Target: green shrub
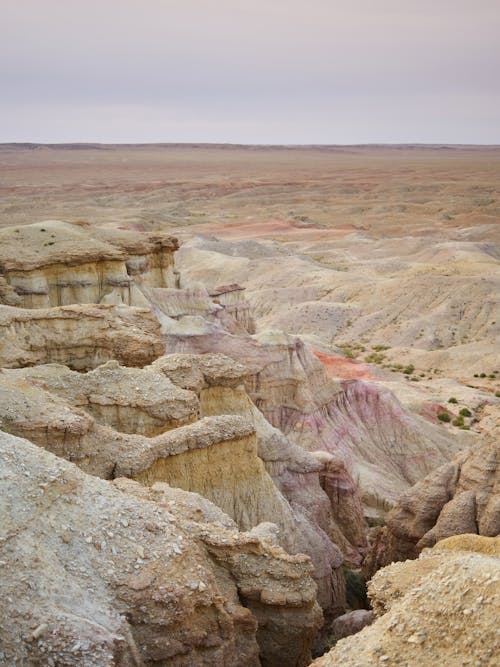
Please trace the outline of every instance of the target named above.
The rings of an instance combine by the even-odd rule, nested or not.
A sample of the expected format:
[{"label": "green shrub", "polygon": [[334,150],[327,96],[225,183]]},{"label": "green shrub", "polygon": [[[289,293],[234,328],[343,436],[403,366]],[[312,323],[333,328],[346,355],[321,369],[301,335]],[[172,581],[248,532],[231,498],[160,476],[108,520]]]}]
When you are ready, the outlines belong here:
[{"label": "green shrub", "polygon": [[459,415],[461,415],[463,417],[471,417],[472,415],[471,411],[466,407],[465,407],[461,409],[460,408]]},{"label": "green shrub", "polygon": [[437,417],[440,421],[448,423],[452,420],[451,419],[450,415],[446,412],[442,412],[437,414]]},{"label": "green shrub", "polygon": [[464,420],[462,416],[459,416],[453,420],[452,423],[455,426],[459,427],[464,425]]},{"label": "green shrub", "polygon": [[448,399],[448,403],[450,403],[457,404],[458,402],[456,398],[455,397],[451,397]]},{"label": "green shrub", "polygon": [[386,345],[374,345],[373,347],[372,345],[372,350],[379,352],[391,349],[391,347]]},{"label": "green shrub", "polygon": [[500,398],[500,391],[496,391],[495,394],[496,397]]},{"label": "green shrub", "polygon": [[405,369],[404,367],[403,373],[407,375],[412,375],[415,369],[414,365],[412,364],[408,364]]},{"label": "green shrub", "polygon": [[480,373],[479,376],[480,378],[484,378],[486,377],[486,373],[482,372],[484,373]]},{"label": "green shrub", "polygon": [[369,604],[367,594],[366,582],[363,576],[358,572],[352,570],[344,565],[343,570],[346,589],[346,599],[348,606],[352,609],[358,609],[369,608]]},{"label": "green shrub", "polygon": [[365,362],[368,363],[372,363],[377,364],[382,363],[385,358],[385,355],[373,352],[374,353],[371,353],[365,357]]},{"label": "green shrub", "polygon": [[414,382],[418,382],[421,380],[418,377],[414,376],[413,376],[409,379]]}]

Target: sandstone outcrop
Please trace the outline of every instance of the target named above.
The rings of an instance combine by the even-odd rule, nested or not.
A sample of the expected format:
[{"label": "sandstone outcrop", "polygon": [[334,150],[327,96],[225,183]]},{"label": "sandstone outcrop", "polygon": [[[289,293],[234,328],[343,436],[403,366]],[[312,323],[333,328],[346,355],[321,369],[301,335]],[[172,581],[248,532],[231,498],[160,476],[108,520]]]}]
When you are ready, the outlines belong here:
[{"label": "sandstone outcrop", "polygon": [[144,305],[137,285],[156,287],[175,287],[174,263],[173,254],[178,245],[175,239],[165,234],[140,234],[128,231],[102,228],[89,230],[84,226],[49,220],[41,223],[16,227],[8,227],[0,230],[0,271],[6,282],[22,300],[22,306],[29,308],[44,308],[82,303],[99,303],[106,297],[111,303],[124,303],[130,305]]},{"label": "sandstone outcrop", "polygon": [[244,331],[249,334],[254,334],[256,330],[255,322],[252,313],[251,305],[244,297],[244,288],[234,282],[233,284],[218,286],[209,291],[210,297],[217,303],[221,304],[227,313],[233,317],[235,321],[239,323]]},{"label": "sandstone outcrop", "polygon": [[378,568],[394,561],[417,557],[422,549],[450,536],[469,533],[487,536],[497,536],[500,532],[500,477],[498,473],[500,448],[498,439],[494,436],[485,438],[483,444],[476,449],[464,451],[453,461],[442,466],[418,483],[402,496],[387,516],[387,525],[378,531],[364,566],[368,574],[373,573]]},{"label": "sandstone outcrop", "polygon": [[390,391],[376,384],[360,380],[343,382],[330,379],[321,363],[301,340],[281,332],[266,332],[252,336],[229,334],[216,319],[207,314],[202,318],[184,317],[163,331],[168,352],[205,354],[220,352],[245,365],[249,372],[242,380],[250,397],[268,421],[286,435],[287,439],[306,450],[324,449],[344,462],[344,473],[339,477],[338,485],[347,501],[358,494],[357,482],[368,514],[377,515],[389,509],[401,493],[436,467],[452,458],[465,444],[468,435],[463,433],[460,438],[453,438],[441,429],[408,412]]},{"label": "sandstone outcrop", "polygon": [[[204,495],[229,514],[242,530],[249,530],[261,522],[270,521],[278,525],[278,543],[291,553],[307,553],[313,561],[319,601],[330,617],[343,612],[345,604],[344,582],[341,567],[343,556],[331,538],[337,536],[349,555],[352,550],[333,520],[329,501],[318,484],[318,471],[323,467],[312,456],[290,445],[283,436],[269,425],[255,407],[239,384],[245,370],[221,355],[160,357],[151,367],[130,370],[111,361],[84,375],[57,364],[5,371],[0,373],[0,422],[3,428],[78,464],[86,472],[108,479],[126,475],[149,485],[162,481]],[[314,514],[299,504],[294,488],[301,488],[311,507],[315,499],[320,502]],[[281,490],[285,483],[275,484],[265,464],[265,458],[273,459],[271,467],[279,480],[290,478],[288,495]],[[321,523],[315,519],[322,511],[325,518]],[[306,494],[307,488],[316,492],[316,496]]]},{"label": "sandstone outcrop", "polygon": [[500,612],[500,538],[488,538],[475,535],[463,535],[439,542],[433,549],[426,549],[417,560],[395,563],[379,571],[369,584],[368,589],[376,619],[374,623],[353,636],[340,640],[330,652],[312,663],[316,667],[367,667],[401,665],[431,667],[437,662],[450,667],[458,667],[465,664],[478,665],[495,665],[500,648],[497,629],[493,620]]},{"label": "sandstone outcrop", "polygon": [[[304,573],[310,572],[305,557],[278,558],[283,552],[277,548],[276,525],[264,522],[243,535],[235,531],[236,525],[228,525],[229,518],[202,496],[177,489],[161,483],[146,487],[126,479],[118,479],[113,483],[120,489],[137,497],[152,500],[177,517],[182,528],[189,534],[202,542],[219,567],[227,571],[236,583],[239,598],[246,608],[251,610],[258,622],[257,637],[261,652],[261,658],[264,665],[297,665],[308,664],[310,645],[309,640],[317,631],[322,620],[318,605],[314,604],[316,592],[309,579],[304,577],[299,581],[293,582],[299,572]],[[214,532],[212,522],[223,525],[230,530]],[[263,557],[263,546],[268,556],[272,554],[274,559]]]},{"label": "sandstone outcrop", "polygon": [[[247,368],[223,355],[207,353],[203,355],[173,354],[158,359],[152,366],[162,371],[175,383],[195,391],[199,397],[201,415],[234,414],[242,415],[251,422],[256,430],[259,456],[263,461],[267,471],[299,517],[299,522],[312,524],[321,535],[325,533],[339,547],[350,562],[359,563],[366,547],[363,512],[359,496],[342,461],[326,452],[309,452],[289,441],[280,430],[270,425],[246,393],[244,385],[252,382]],[[311,556],[315,562],[318,558],[317,553]],[[292,543],[288,543],[287,548],[295,549]]]},{"label": "sandstone outcrop", "polygon": [[[114,485],[85,474],[75,466],[22,439],[0,432],[2,503],[0,528],[1,592],[4,610],[0,633],[0,657],[3,664],[89,665],[94,667],[140,665],[267,665],[274,667],[285,664],[303,667],[309,663],[311,642],[321,620],[308,557],[288,555],[282,549],[259,539],[255,534],[239,533],[227,519],[212,523],[184,515],[184,508],[161,490],[130,492],[130,482]],[[190,494],[191,507],[196,507],[197,499]],[[209,502],[199,498],[202,509]],[[164,495],[171,504],[166,509]],[[175,503],[176,513],[169,511]]]},{"label": "sandstone outcrop", "polygon": [[156,371],[154,365],[143,368],[127,368],[114,360],[106,363],[87,373],[79,373],[59,364],[42,365],[5,374],[5,378],[23,378],[35,385],[43,388],[75,407],[84,409],[100,424],[109,426],[119,432],[152,437],[178,426],[195,421],[199,416],[199,402],[194,394],[175,385],[164,375]]},{"label": "sandstone outcrop", "polygon": [[99,304],[95,305],[73,305],[32,310],[8,306],[0,306],[0,367],[13,368],[49,363],[61,363],[79,371],[89,370],[113,358],[126,366],[145,366],[163,353],[164,345],[160,337],[160,326],[149,309]]}]

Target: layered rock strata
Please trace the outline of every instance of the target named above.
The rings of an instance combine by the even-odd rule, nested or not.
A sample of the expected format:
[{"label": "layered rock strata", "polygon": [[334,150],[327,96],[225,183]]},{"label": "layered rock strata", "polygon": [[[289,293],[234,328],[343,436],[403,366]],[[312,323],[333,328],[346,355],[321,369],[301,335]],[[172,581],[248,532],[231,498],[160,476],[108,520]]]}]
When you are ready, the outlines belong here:
[{"label": "layered rock strata", "polygon": [[91,234],[85,226],[72,225],[58,221],[46,221],[39,223],[17,227],[7,227],[0,231],[0,272],[26,308],[44,308],[81,303],[100,303],[105,297],[113,303],[124,303],[130,305],[142,305],[137,285],[164,287],[175,287],[174,263],[173,254],[178,245],[175,239],[166,235],[156,234],[139,234],[120,230],[93,228]]},{"label": "layered rock strata", "polygon": [[[249,306],[239,285],[231,284],[211,288],[212,298],[203,286],[180,282],[174,268],[175,239],[162,234],[145,234],[114,228],[92,228],[92,236],[86,226],[49,221],[22,227],[5,228],[1,233],[0,271],[6,300],[19,299],[28,307],[87,302],[148,307],[159,322],[167,351],[197,353],[222,352],[243,363],[250,370],[244,382],[248,393],[269,422],[302,448],[327,450],[343,463],[334,482],[337,496],[355,505],[359,480],[366,511],[371,514],[381,513],[394,502],[399,494],[431,470],[448,460],[464,443],[456,443],[439,429],[412,416],[402,408],[391,393],[377,386],[359,382],[343,385],[328,378],[321,364],[299,339],[275,331],[250,336],[253,326]],[[71,364],[78,370],[89,369],[112,357],[103,353],[91,359],[82,343],[81,360],[72,361],[57,349],[66,344],[57,336],[46,343],[35,340],[38,328],[29,324],[30,317],[25,322],[26,334],[19,325],[4,355],[8,367],[55,361]],[[130,357],[115,349],[116,358],[127,365],[144,365],[144,359],[131,364]],[[134,314],[122,305],[121,317],[133,318]],[[41,346],[54,352],[33,354]],[[149,360],[158,356],[155,342]],[[359,541],[359,536],[351,535],[347,541]]]},{"label": "layered rock strata", "polygon": [[[264,665],[295,665],[308,664],[310,647],[308,639],[316,633],[322,620],[318,605],[314,604],[316,596],[315,588],[310,586],[310,580],[304,579],[291,583],[288,579],[295,579],[302,563],[303,572],[308,572],[306,558],[300,556],[283,558],[277,563],[277,556],[283,553],[277,546],[277,525],[270,523],[259,524],[246,534],[236,533],[236,525],[214,505],[199,495],[179,490],[162,483],[147,487],[122,478],[113,482],[118,488],[137,497],[154,501],[176,517],[184,530],[202,542],[218,566],[227,571],[236,583],[239,598],[246,608],[251,610],[258,622],[257,635],[259,646],[264,646],[266,653],[261,650],[261,660]],[[213,521],[228,529],[223,533],[221,528],[214,539]],[[276,557],[270,560],[263,558],[263,546]]]},{"label": "layered rock strata", "polygon": [[476,449],[464,451],[453,461],[439,468],[418,483],[402,496],[387,516],[387,525],[378,531],[364,566],[368,574],[393,561],[416,558],[423,548],[432,546],[438,541],[451,536],[463,534],[475,534],[492,537],[500,534],[500,483],[499,466],[500,444],[496,437],[489,437]]},{"label": "layered rock strata", "polygon": [[377,515],[389,509],[401,493],[432,470],[453,457],[468,441],[466,433],[455,439],[441,429],[408,412],[390,391],[378,385],[360,380],[342,382],[330,380],[320,360],[299,339],[280,332],[268,332],[251,336],[230,334],[208,313],[194,322],[187,317],[163,331],[168,352],[207,354],[213,352],[221,352],[246,366],[249,371],[243,381],[250,397],[268,421],[286,435],[287,439],[306,450],[326,450],[343,462],[344,470],[337,480],[344,497],[356,496],[358,483],[368,515]]},{"label": "layered rock strata", "polygon": [[343,479],[350,478],[342,462],[326,452],[308,452],[288,440],[280,430],[270,425],[246,393],[245,386],[249,376],[247,368],[221,354],[190,355],[174,354],[159,358],[152,366],[167,375],[173,382],[196,392],[199,398],[201,415],[236,414],[242,415],[252,423],[256,431],[258,444],[258,455],[263,461],[267,471],[302,522],[312,523],[319,534],[325,533],[337,545],[351,562],[359,563],[366,546],[366,535],[360,498],[353,486],[347,486],[347,493],[344,493]]},{"label": "layered rock strata", "polygon": [[[26,441],[3,433],[0,437],[2,499],[0,539],[0,556],[4,573],[0,581],[4,612],[0,633],[0,656],[3,664],[27,663],[101,666],[153,665],[271,665],[305,666],[310,661],[310,646],[321,619],[308,557],[289,555],[253,534],[238,533],[227,518],[217,523],[195,522],[189,515],[184,519],[182,505],[170,512],[153,492],[144,500],[139,486],[138,498],[81,471],[77,467]],[[191,506],[207,507],[208,501],[190,495]],[[257,633],[257,617],[262,621]]]},{"label": "layered rock strata", "polygon": [[89,370],[113,358],[126,366],[145,366],[163,353],[164,345],[160,337],[160,326],[149,309],[107,305],[72,305],[34,310],[0,305],[0,367],[17,368],[49,363],[61,363],[79,371]]},{"label": "layered rock strata", "polygon": [[[367,546],[363,512],[392,502],[396,494],[440,462],[448,460],[456,445],[438,437],[434,458],[425,455],[424,440],[428,434],[405,412],[390,393],[367,383],[344,384],[329,380],[320,362],[299,339],[277,332],[255,334],[249,306],[239,285],[228,285],[209,291],[198,285],[180,288],[173,261],[176,241],[164,235],[141,234],[115,229],[93,229],[92,239],[85,226],[53,222],[1,231],[0,292],[7,341],[0,349],[5,370],[0,376],[0,389],[6,397],[1,410],[2,429],[27,438],[102,478],[131,477],[148,486],[166,482],[206,496],[231,517],[241,530],[252,530],[264,521],[277,526],[262,533],[292,553],[307,553],[313,562],[319,602],[329,618],[344,612],[344,583],[340,567],[344,557],[359,565]],[[380,476],[387,459],[391,461],[389,479],[382,489],[382,499],[370,497],[370,487]],[[357,476],[364,491],[365,508],[360,502]],[[54,365],[23,368],[56,361],[70,368]]]},{"label": "layered rock strata", "polygon": [[[266,452],[268,460],[273,454],[275,467],[281,457],[283,470],[291,469],[298,487],[301,476],[309,480],[308,488],[316,490],[326,516],[331,513],[328,500],[319,487],[318,472],[323,465],[298,448],[294,448],[262,418],[242,388],[238,392],[231,387],[240,380],[242,368],[234,368],[226,357],[210,355],[204,357],[162,357],[152,366],[141,369],[127,369],[112,361],[86,374],[77,373],[59,364],[0,372],[0,422],[2,427],[78,464],[86,472],[108,479],[119,476],[132,477],[148,485],[161,481],[202,494],[213,501],[236,521],[240,529],[248,530],[263,521],[271,521],[278,525],[278,543],[292,553],[306,553],[312,558],[320,603],[329,616],[341,614],[345,604],[344,583],[341,568],[343,555],[331,540],[334,533],[344,540],[338,527],[326,533],[314,517],[296,502],[289,502],[270,476],[261,457]],[[256,424],[267,439],[256,436]],[[214,404],[214,389],[221,393]]]},{"label": "layered rock strata", "polygon": [[255,334],[256,328],[250,305],[243,296],[244,288],[234,282],[233,284],[218,286],[208,292],[210,296],[216,303],[221,304],[227,313],[231,315],[241,326],[243,330],[249,334]]}]

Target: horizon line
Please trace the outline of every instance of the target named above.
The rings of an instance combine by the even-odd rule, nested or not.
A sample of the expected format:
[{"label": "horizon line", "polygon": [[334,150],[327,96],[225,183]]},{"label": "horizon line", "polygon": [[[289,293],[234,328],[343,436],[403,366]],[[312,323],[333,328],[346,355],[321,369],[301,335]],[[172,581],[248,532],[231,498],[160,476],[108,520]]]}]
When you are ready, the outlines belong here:
[{"label": "horizon line", "polygon": [[187,141],[183,142],[176,141],[168,142],[161,141],[149,142],[104,142],[82,141],[51,141],[47,142],[27,141],[0,141],[0,148],[11,147],[49,147],[73,148],[126,147],[205,147],[230,148],[330,148],[399,148],[403,147],[432,148],[500,148],[500,143],[464,143],[442,142],[374,142],[352,143],[263,143]]}]

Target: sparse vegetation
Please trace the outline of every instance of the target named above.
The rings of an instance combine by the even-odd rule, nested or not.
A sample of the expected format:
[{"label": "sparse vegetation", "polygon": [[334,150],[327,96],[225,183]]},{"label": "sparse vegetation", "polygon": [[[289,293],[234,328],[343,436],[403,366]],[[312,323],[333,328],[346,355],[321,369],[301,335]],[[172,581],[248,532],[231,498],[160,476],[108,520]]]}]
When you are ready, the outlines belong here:
[{"label": "sparse vegetation", "polygon": [[358,609],[369,608],[369,604],[367,594],[366,582],[363,576],[358,572],[344,566],[343,571],[346,589],[346,597],[347,605],[352,609]]},{"label": "sparse vegetation", "polygon": [[354,343],[350,344],[343,344],[337,345],[342,352],[347,358],[356,359],[360,353],[366,351],[365,346],[359,343]]},{"label": "sparse vegetation", "polygon": [[472,415],[471,411],[466,407],[462,408],[461,408],[459,412],[459,415],[463,417],[471,417]]},{"label": "sparse vegetation", "polygon": [[437,418],[441,421],[447,423],[449,423],[451,420],[451,416],[446,412],[441,412],[437,414]]},{"label": "sparse vegetation", "polygon": [[372,353],[371,353],[365,357],[365,362],[368,363],[381,364],[385,359],[385,355],[378,353],[374,352]]},{"label": "sparse vegetation", "polygon": [[448,399],[448,403],[457,404],[458,402],[458,401],[455,397],[451,397]]}]

